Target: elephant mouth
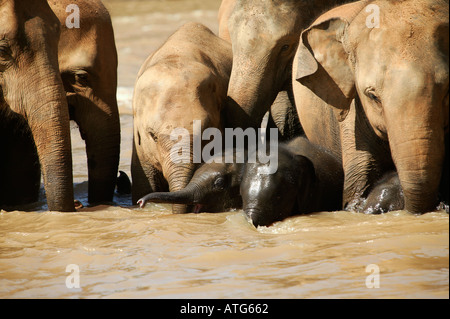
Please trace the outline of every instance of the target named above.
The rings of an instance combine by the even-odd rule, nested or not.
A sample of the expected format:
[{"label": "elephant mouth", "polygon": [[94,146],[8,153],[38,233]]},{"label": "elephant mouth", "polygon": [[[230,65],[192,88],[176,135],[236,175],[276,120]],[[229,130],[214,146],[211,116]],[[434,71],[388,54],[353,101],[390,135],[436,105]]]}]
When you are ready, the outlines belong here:
[{"label": "elephant mouth", "polygon": [[193,213],[197,214],[201,212],[202,212],[202,210],[204,207],[205,206],[201,204],[197,204],[194,206]]},{"label": "elephant mouth", "polygon": [[262,226],[268,227],[272,225],[276,222],[284,219],[290,215],[288,214],[279,213],[273,213],[278,211],[273,207],[271,208],[266,208],[262,209],[258,208],[247,208],[243,210],[249,222],[255,226],[256,228]]},{"label": "elephant mouth", "polygon": [[244,212],[246,216],[248,221],[256,227],[261,226],[266,226],[268,225],[268,221],[262,219],[265,219],[263,218],[265,214],[260,209],[252,207],[253,208],[248,208],[244,209]]}]

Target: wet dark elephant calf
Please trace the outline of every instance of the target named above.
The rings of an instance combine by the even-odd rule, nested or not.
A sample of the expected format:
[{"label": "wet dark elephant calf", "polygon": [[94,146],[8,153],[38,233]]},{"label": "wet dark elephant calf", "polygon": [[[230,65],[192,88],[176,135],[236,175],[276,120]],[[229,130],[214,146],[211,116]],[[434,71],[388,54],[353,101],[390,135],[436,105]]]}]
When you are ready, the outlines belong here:
[{"label": "wet dark elephant calf", "polygon": [[250,152],[244,164],[236,161],[227,164],[222,158],[221,163],[205,163],[197,170],[190,182],[185,188],[175,192],[157,192],[149,194],[138,200],[141,208],[148,202],[197,205],[194,212],[223,212],[231,209],[242,208],[252,223],[256,226],[270,226],[273,222],[282,220],[290,216],[315,212],[340,210],[342,203],[343,172],[340,160],[328,151],[310,143],[305,137],[298,137],[287,143],[279,146],[276,157],[271,155],[271,160],[276,162],[261,163],[254,153]]}]

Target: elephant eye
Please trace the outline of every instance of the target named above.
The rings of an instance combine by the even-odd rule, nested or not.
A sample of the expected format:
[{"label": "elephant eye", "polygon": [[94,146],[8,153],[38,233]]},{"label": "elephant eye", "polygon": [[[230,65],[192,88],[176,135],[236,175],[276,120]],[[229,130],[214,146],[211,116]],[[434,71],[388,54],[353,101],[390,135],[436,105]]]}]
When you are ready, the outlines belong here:
[{"label": "elephant eye", "polygon": [[369,87],[365,89],[364,94],[372,100],[376,102],[377,103],[381,103],[381,99],[377,96],[374,88],[373,87]]},{"label": "elephant eye", "polygon": [[218,177],[214,182],[214,188],[217,189],[224,189],[225,187],[225,179],[222,177]]},{"label": "elephant eye", "polygon": [[7,53],[6,49],[7,51],[6,47],[0,46],[0,56],[6,56]]},{"label": "elephant eye", "polygon": [[74,73],[75,77],[75,81],[79,83],[85,85],[87,84],[89,78],[89,74],[85,71],[78,71]]},{"label": "elephant eye", "polygon": [[288,51],[290,49],[290,45],[286,45],[288,44],[282,46],[280,51],[283,53],[284,52]]},{"label": "elephant eye", "polygon": [[0,62],[5,62],[11,59],[12,53],[9,47],[5,44],[1,42],[0,43]]}]

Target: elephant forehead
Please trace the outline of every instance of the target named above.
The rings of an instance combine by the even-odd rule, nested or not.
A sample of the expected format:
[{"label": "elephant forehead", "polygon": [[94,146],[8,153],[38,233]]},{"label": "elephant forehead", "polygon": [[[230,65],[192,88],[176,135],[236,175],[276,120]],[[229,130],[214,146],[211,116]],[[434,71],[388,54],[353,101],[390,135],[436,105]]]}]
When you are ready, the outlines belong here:
[{"label": "elephant forehead", "polygon": [[282,14],[286,15],[305,5],[301,3],[306,1],[292,0],[261,0],[257,1],[249,0],[243,0],[237,3],[235,8],[234,13],[239,12],[244,12],[248,13],[252,15],[259,14],[263,14],[267,16],[274,16],[274,14]]},{"label": "elephant forehead", "polygon": [[251,1],[243,4],[241,8],[235,9],[230,18],[232,22],[230,29],[231,32],[239,32],[241,36],[246,34],[267,34],[273,37],[280,37],[290,33],[296,29],[298,25],[298,17],[302,12],[297,8],[297,4],[301,1],[285,1],[281,3],[276,3],[280,1]]},{"label": "elephant forehead", "polygon": [[13,13],[13,8],[12,3],[8,2],[0,2],[0,38],[2,38],[6,36],[7,35],[12,35],[17,32],[18,28],[18,20]]},{"label": "elephant forehead", "polygon": [[[385,2],[380,9],[381,13],[380,30],[384,30],[390,41],[398,41],[396,45],[403,48],[406,59],[409,51],[413,51],[413,54],[423,53],[424,56],[428,52],[423,47],[429,45],[434,45],[434,36],[440,25],[445,24],[448,26],[448,4],[439,6],[439,1],[418,1],[413,3],[406,1]],[[373,32],[378,31],[374,28]]]},{"label": "elephant forehead", "polygon": [[[447,38],[448,36],[448,17],[444,17],[443,12],[435,12],[436,8],[424,5],[425,1],[420,5],[412,5],[408,2],[379,2],[381,15],[379,28],[366,28],[367,13],[363,11],[352,23],[348,30],[348,40],[350,52],[356,53],[357,59],[360,65],[367,64],[364,68],[368,70],[372,67],[381,73],[380,67],[386,68],[386,66],[397,68],[397,64],[405,62],[416,64],[425,72],[437,73],[439,78],[445,77],[446,72],[442,72],[442,68],[438,62],[440,35],[445,32],[443,25],[447,25]],[[437,64],[439,70],[434,71]]]},{"label": "elephant forehead", "polygon": [[269,185],[269,184],[267,180],[268,179],[254,178],[248,183],[248,186],[247,191],[249,196],[253,196],[257,197],[260,195],[261,191],[267,189]]},{"label": "elephant forehead", "polygon": [[[4,39],[9,40],[9,46],[17,45],[21,48],[25,47],[29,48],[33,51],[46,51],[49,47],[47,46],[49,41],[53,41],[58,38],[60,29],[56,18],[51,11],[44,8],[36,8],[36,4],[34,3],[28,5],[18,4],[12,1],[0,2],[0,40]],[[19,51],[25,51],[21,49]]]},{"label": "elephant forehead", "polygon": [[245,182],[244,184],[246,185],[245,190],[249,196],[259,196],[262,191],[267,191],[272,183],[273,176],[267,173],[269,170],[267,165],[255,165],[252,169],[248,170],[246,174]]},{"label": "elephant forehead", "polygon": [[63,70],[79,68],[93,68],[95,60],[96,54],[95,50],[93,50],[83,45],[79,45],[79,46],[66,51],[64,49],[59,55],[59,59],[60,69]]}]

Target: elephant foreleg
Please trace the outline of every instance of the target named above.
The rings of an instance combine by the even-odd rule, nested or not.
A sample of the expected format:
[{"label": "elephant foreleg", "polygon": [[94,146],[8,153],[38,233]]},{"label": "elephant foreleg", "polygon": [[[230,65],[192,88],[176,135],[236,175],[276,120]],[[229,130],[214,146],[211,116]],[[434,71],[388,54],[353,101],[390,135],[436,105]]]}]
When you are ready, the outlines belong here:
[{"label": "elephant foreleg", "polygon": [[96,96],[90,87],[69,98],[69,104],[71,111],[71,119],[75,120],[79,127],[81,136],[86,143],[86,150],[88,162],[89,194],[89,203],[96,203],[109,202],[113,200],[113,194],[115,189],[119,163],[120,149],[120,122],[115,97],[108,99],[108,103]]},{"label": "elephant foreleg", "polygon": [[37,201],[39,196],[40,182],[41,175],[40,166],[35,144],[28,126],[24,119],[17,115],[7,119],[0,117],[0,148],[1,152],[0,159],[0,208],[13,207],[20,205],[28,204]]},{"label": "elephant foreleg", "polygon": [[440,188],[440,201],[446,205],[447,212],[448,212],[449,198],[450,194],[449,193],[449,186],[450,182],[449,177],[449,153],[448,155],[449,149],[449,136],[448,132],[445,136],[445,156],[442,175],[441,179]]},{"label": "elephant foreleg", "polygon": [[138,154],[135,148],[133,148],[131,169],[132,179],[132,201],[135,205],[139,199],[145,195],[154,192],[165,192],[169,190],[168,184],[164,178],[163,173],[149,163],[143,163]]}]

